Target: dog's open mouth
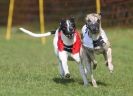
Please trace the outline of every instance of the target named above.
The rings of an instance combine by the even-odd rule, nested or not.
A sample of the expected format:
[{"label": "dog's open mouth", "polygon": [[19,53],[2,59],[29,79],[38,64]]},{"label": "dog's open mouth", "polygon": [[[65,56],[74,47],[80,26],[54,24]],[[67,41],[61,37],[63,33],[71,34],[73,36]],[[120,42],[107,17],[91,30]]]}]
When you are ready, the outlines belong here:
[{"label": "dog's open mouth", "polygon": [[64,35],[70,39],[73,39],[74,35],[75,34],[66,34]]}]

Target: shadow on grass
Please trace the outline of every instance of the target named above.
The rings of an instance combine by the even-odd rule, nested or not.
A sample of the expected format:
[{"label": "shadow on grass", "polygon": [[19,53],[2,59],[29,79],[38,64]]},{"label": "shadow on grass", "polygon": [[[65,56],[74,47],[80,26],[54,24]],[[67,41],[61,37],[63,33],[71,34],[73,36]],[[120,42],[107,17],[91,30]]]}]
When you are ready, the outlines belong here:
[{"label": "shadow on grass", "polygon": [[75,82],[75,80],[71,78],[69,79],[68,79],[56,78],[58,77],[54,78],[53,79],[54,82],[66,85],[66,84]]},{"label": "shadow on grass", "polygon": [[[69,83],[77,82],[81,85],[83,85],[83,81],[81,80],[82,81],[78,80],[74,80],[73,78],[69,79],[64,79],[56,77],[57,78],[53,78],[53,81],[59,84],[64,84],[65,85]],[[110,85],[106,83],[101,81],[97,81],[97,85],[100,86],[107,86]],[[93,86],[91,81],[89,81],[89,83],[92,87]]]},{"label": "shadow on grass", "polygon": [[[100,86],[108,86],[110,84],[104,83],[106,82],[97,81],[97,85]],[[79,84],[83,85],[83,82],[81,81],[79,81]],[[91,81],[89,81],[89,85],[93,86]]]},{"label": "shadow on grass", "polygon": [[98,81],[97,82],[98,87],[99,85],[102,86],[106,86],[110,85],[104,82]]}]

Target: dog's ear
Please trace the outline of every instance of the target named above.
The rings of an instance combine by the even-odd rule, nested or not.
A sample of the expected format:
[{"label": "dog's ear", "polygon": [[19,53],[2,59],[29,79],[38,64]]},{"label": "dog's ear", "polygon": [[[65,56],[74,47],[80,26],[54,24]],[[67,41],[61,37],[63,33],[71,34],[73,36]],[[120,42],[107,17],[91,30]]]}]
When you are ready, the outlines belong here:
[{"label": "dog's ear", "polygon": [[60,25],[61,24],[65,23],[65,19],[63,17],[60,21]]},{"label": "dog's ear", "polygon": [[75,19],[72,15],[69,20],[71,21],[73,27],[77,27],[75,25]]},{"label": "dog's ear", "polygon": [[65,19],[63,17],[60,21],[60,28],[62,28],[63,27],[65,23]]},{"label": "dog's ear", "polygon": [[75,19],[74,21],[75,18],[72,16],[71,15],[70,20],[71,22],[75,23]]},{"label": "dog's ear", "polygon": [[101,12],[99,13],[98,14],[100,18],[100,20],[103,15],[103,13]]},{"label": "dog's ear", "polygon": [[101,16],[104,14],[101,12],[99,13],[97,14]]}]

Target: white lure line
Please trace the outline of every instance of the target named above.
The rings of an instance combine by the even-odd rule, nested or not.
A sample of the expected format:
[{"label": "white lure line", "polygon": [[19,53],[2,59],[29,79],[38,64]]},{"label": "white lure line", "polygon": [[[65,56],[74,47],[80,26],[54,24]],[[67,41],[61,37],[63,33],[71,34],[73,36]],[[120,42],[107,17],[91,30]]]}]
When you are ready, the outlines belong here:
[{"label": "white lure line", "polygon": [[33,37],[46,37],[51,35],[51,32],[49,32],[41,34],[37,34],[23,28],[19,28],[21,31]]}]

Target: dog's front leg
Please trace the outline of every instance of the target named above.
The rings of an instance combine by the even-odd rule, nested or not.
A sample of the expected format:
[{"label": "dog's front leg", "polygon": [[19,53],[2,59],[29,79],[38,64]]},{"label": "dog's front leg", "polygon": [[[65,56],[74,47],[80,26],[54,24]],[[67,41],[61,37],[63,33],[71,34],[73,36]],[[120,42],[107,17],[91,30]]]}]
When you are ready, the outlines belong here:
[{"label": "dog's front leg", "polygon": [[64,79],[64,70],[63,69],[61,60],[60,60],[58,56],[59,67],[59,71],[62,79],[63,77]]},{"label": "dog's front leg", "polygon": [[86,76],[85,71],[83,65],[80,63],[79,62],[79,67],[80,73],[82,77],[84,84],[86,87],[88,85],[87,74]]},{"label": "dog's front leg", "polygon": [[[86,72],[91,74],[91,78],[92,84],[94,87],[97,87],[97,84],[95,79],[94,79],[92,66],[91,66],[92,64],[94,69],[94,63],[92,62],[92,58],[91,58],[89,53],[88,53],[86,49],[85,48],[83,53],[82,51],[82,57],[83,55],[82,62],[83,64],[83,61],[87,70],[88,71]],[[86,75],[87,77],[87,74]]]},{"label": "dog's front leg", "polygon": [[110,71],[112,74],[113,70],[112,57],[112,49],[109,47],[107,50],[106,55],[107,53],[107,59],[109,71]]},{"label": "dog's front leg", "polygon": [[[83,66],[83,61],[80,60],[80,56],[79,53],[76,54],[75,55],[71,55],[73,59],[77,62],[78,66],[79,66],[80,74],[81,74],[84,84],[86,86],[88,85],[87,74],[85,73],[84,66]],[[81,56],[81,58],[84,58],[84,57],[82,57],[83,55]],[[82,53],[83,54],[83,53]],[[83,60],[83,59],[82,59]],[[81,63],[82,62],[82,63]]]},{"label": "dog's front leg", "polygon": [[85,72],[83,64],[84,64],[86,60],[85,55],[85,53],[83,49],[81,49],[80,52],[80,61],[78,62],[80,73],[81,75],[85,86],[88,85],[87,74],[87,68],[86,70],[86,74]]},{"label": "dog's front leg", "polygon": [[68,56],[67,52],[63,51],[61,52],[59,52],[59,58],[61,62],[63,71],[64,71],[64,77],[66,78],[70,78],[70,73],[68,67],[67,60]]}]

